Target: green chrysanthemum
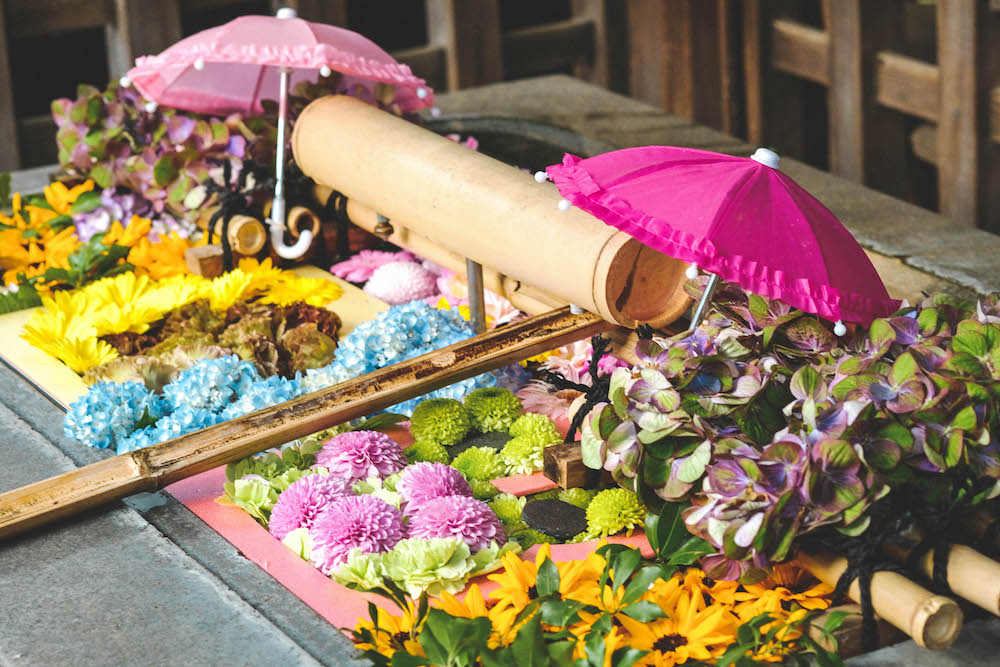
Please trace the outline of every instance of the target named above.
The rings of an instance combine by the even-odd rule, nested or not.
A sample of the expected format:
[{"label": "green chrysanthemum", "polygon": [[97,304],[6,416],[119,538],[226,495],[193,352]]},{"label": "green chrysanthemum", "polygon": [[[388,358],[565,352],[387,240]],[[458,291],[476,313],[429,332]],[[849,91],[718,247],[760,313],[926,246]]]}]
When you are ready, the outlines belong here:
[{"label": "green chrysanthemum", "polygon": [[533,495],[531,500],[540,500],[558,498],[558,489],[551,489]]},{"label": "green chrysanthemum", "polygon": [[537,544],[544,543],[554,544],[558,542],[556,539],[539,531],[528,528],[512,535],[510,539],[517,542],[521,546],[522,550],[526,550]]},{"label": "green chrysanthemum", "polygon": [[447,447],[460,442],[468,433],[470,426],[469,416],[464,406],[457,400],[445,398],[436,398],[422,401],[415,408],[412,415],[410,429],[415,441],[431,441]]},{"label": "green chrysanthemum", "polygon": [[590,490],[579,488],[573,488],[559,491],[557,495],[558,499],[581,508],[585,510],[596,495],[596,490]]},{"label": "green chrysanthemum", "polygon": [[627,530],[629,535],[636,526],[642,526],[645,520],[646,510],[635,493],[619,488],[603,490],[595,496],[587,508],[586,512],[588,524],[588,532],[597,537],[606,537]]},{"label": "green chrysanthemum", "polygon": [[404,451],[404,453],[410,462],[436,462],[448,464],[450,458],[446,448],[441,444],[434,440],[428,440],[418,439],[415,443]]},{"label": "green chrysanthemum", "polygon": [[510,439],[500,452],[500,457],[506,466],[507,474],[529,474],[542,470],[544,450],[546,444],[525,436],[521,436]]},{"label": "green chrysanthemum", "polygon": [[598,536],[593,535],[588,531],[582,531],[566,542],[568,544],[585,542],[591,540],[596,539]]},{"label": "green chrysanthemum", "polygon": [[499,495],[490,502],[489,506],[505,526],[516,524],[522,521],[522,513],[526,503],[526,498],[514,496],[509,494],[504,493]]},{"label": "green chrysanthemum", "polygon": [[497,387],[476,389],[465,398],[465,406],[469,414],[472,428],[484,433],[496,431],[506,431],[523,414],[523,407],[521,401],[509,390]]},{"label": "green chrysanthemum", "polygon": [[504,475],[506,470],[497,450],[487,447],[471,447],[454,458],[451,465],[460,471],[470,480],[490,480]]},{"label": "green chrysanthemum", "polygon": [[505,534],[509,540],[516,534],[524,531],[530,529],[527,523],[523,521],[518,521],[504,526]]},{"label": "green chrysanthemum", "polygon": [[552,420],[544,415],[533,413],[526,413],[520,417],[510,426],[509,433],[515,437],[523,437],[543,443],[542,447],[561,443],[563,439]]},{"label": "green chrysanthemum", "polygon": [[468,481],[473,491],[475,499],[483,501],[488,501],[502,492],[489,481],[485,480],[481,480],[469,479]]}]

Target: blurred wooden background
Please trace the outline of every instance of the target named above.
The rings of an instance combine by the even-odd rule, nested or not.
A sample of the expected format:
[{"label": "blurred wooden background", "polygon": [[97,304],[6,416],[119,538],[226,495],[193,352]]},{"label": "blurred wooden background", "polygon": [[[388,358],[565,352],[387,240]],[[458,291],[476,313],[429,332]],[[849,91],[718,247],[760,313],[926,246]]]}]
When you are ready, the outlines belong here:
[{"label": "blurred wooden background", "polygon": [[73,96],[78,81],[102,86],[128,69],[136,56],[160,51],[182,37],[246,13],[270,13],[282,5],[295,6],[303,18],[347,26],[369,36],[442,91],[555,72],[571,74],[836,173],[941,212],[961,225],[978,226],[1000,233],[1000,0],[421,0],[0,0],[0,141],[8,148],[0,154],[0,169],[7,170],[54,162],[55,149],[48,103],[56,97]]}]

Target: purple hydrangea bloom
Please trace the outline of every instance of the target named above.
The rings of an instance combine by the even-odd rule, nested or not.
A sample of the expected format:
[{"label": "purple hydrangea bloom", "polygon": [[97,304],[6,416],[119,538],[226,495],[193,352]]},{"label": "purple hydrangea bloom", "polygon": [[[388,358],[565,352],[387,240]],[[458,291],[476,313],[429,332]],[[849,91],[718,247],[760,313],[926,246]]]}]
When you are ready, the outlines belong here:
[{"label": "purple hydrangea bloom", "polygon": [[378,553],[390,550],[403,536],[402,514],[384,501],[372,495],[350,496],[346,495],[331,502],[315,521],[310,531],[312,543],[311,560],[327,576],[345,562],[352,549],[358,548],[363,553]]},{"label": "purple hydrangea bloom", "polygon": [[311,529],[317,519],[333,501],[347,495],[350,491],[348,483],[344,480],[331,475],[309,474],[292,483],[279,497],[272,510],[268,528],[270,533],[280,541],[290,532],[301,527]]},{"label": "purple hydrangea bloom", "polygon": [[433,499],[450,496],[473,496],[473,491],[463,475],[456,469],[446,464],[434,462],[419,462],[405,468],[396,485],[396,489],[407,504],[406,509],[408,513],[413,513]]},{"label": "purple hydrangea bloom", "polygon": [[385,434],[373,431],[354,431],[337,435],[330,439],[316,455],[316,464],[327,468],[334,475],[353,482],[371,477],[384,478],[403,469],[407,462],[399,445]]},{"label": "purple hydrangea bloom", "polygon": [[426,502],[409,518],[408,529],[409,537],[436,538],[459,538],[466,542],[473,553],[487,547],[494,541],[501,545],[505,542],[505,535],[502,524],[486,503],[470,497],[453,495],[431,499]]}]

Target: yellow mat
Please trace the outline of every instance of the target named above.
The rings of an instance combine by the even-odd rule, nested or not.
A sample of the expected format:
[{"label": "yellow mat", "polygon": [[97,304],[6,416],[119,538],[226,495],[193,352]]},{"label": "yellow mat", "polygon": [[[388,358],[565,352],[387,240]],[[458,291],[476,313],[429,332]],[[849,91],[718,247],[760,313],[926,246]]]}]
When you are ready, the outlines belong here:
[{"label": "yellow mat", "polygon": [[[28,309],[0,316],[0,359],[63,409],[86,392],[87,387],[76,373],[59,361],[36,348],[20,337],[24,325],[36,309]],[[323,278],[336,283],[343,288],[343,295],[338,299],[329,303],[327,307],[337,313],[342,321],[341,338],[360,323],[372,319],[389,306],[353,285],[334,276],[326,271],[310,265],[302,265],[292,270],[303,278]]]}]

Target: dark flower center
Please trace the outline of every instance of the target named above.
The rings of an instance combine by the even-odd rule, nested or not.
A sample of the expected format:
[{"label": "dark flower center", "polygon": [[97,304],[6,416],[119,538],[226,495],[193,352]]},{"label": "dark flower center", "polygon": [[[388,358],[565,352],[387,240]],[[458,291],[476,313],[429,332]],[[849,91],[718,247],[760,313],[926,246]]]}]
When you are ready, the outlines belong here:
[{"label": "dark flower center", "polygon": [[538,597],[538,593],[537,588],[534,584],[528,588],[528,593],[529,599],[534,599]]},{"label": "dark flower center", "polygon": [[394,634],[390,640],[390,646],[398,650],[405,649],[405,643],[409,638],[409,633],[405,632],[399,632]]},{"label": "dark flower center", "polygon": [[688,643],[687,638],[677,634],[675,634],[661,636],[653,645],[653,650],[662,653],[666,653],[671,652]]}]

